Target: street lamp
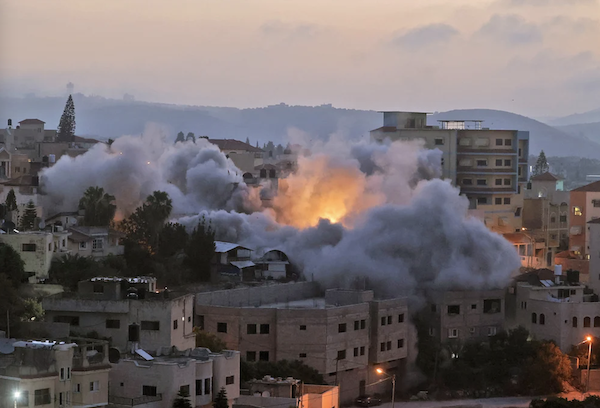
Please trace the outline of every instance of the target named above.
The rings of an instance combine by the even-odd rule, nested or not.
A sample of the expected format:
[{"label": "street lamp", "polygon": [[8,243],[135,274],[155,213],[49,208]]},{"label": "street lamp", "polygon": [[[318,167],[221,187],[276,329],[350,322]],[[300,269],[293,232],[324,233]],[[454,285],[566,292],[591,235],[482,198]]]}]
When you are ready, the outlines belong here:
[{"label": "street lamp", "polygon": [[16,390],[14,393],[14,408],[17,408],[17,401],[19,400],[21,393],[19,390]]},{"label": "street lamp", "polygon": [[590,373],[591,362],[592,342],[592,337],[587,335],[586,340],[589,344],[588,357],[587,376],[586,393],[589,393]]},{"label": "street lamp", "polygon": [[383,374],[387,375],[386,379],[391,379],[392,383],[392,389],[391,404],[391,408],[394,408],[395,396],[396,376],[395,374],[390,375],[386,373],[383,369],[377,367],[376,372],[379,374]]}]

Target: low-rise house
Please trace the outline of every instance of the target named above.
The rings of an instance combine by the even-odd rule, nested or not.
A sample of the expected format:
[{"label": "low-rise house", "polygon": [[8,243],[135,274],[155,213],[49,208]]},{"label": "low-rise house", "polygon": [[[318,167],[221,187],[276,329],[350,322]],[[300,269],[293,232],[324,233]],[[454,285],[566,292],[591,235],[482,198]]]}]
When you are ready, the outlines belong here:
[{"label": "low-rise house", "polygon": [[19,394],[16,407],[51,407],[55,408],[70,407],[90,408],[97,407],[104,407],[108,405],[109,373],[111,367],[108,360],[108,345],[107,341],[77,338],[68,338],[61,341],[26,341],[10,339],[0,339],[0,407],[13,407],[15,391]]},{"label": "low-rise house", "polygon": [[29,278],[29,283],[36,283],[48,279],[52,258],[54,254],[54,234],[42,231],[28,231],[17,233],[0,233],[0,242],[10,246],[19,254],[24,263],[24,268]]},{"label": "low-rise house", "polygon": [[180,391],[186,393],[193,407],[209,407],[220,388],[225,388],[230,406],[240,393],[240,355],[238,351],[226,350],[220,353],[213,353],[207,348],[197,348],[179,351],[166,347],[151,355],[144,352],[130,354],[112,361],[112,368],[110,379],[109,401],[116,408],[141,405],[156,408],[171,408],[175,399]]},{"label": "low-rise house", "polygon": [[320,408],[335,408],[339,407],[339,387],[334,385],[324,385],[304,384],[299,380],[290,377],[286,378],[274,378],[270,376],[266,376],[259,380],[252,380],[248,383],[249,389],[249,395],[240,395],[233,406],[233,408],[249,408],[260,407],[264,408],[289,407]]},{"label": "low-rise house", "polygon": [[290,264],[287,256],[284,252],[275,249],[266,251],[262,257],[254,261],[256,265],[256,270],[260,277],[268,279],[286,279],[288,275],[289,264]]},{"label": "low-rise house", "polygon": [[69,228],[70,235],[69,238],[69,249],[72,254],[77,254],[81,256],[89,256],[97,258],[107,257],[109,254],[116,255],[124,255],[124,246],[122,240],[126,234],[113,230],[108,227],[93,227],[81,226]]},{"label": "low-rise house", "polygon": [[252,173],[255,167],[261,165],[263,162],[264,151],[247,143],[233,139],[207,139],[212,144],[218,146],[221,151],[229,158],[242,173]]},{"label": "low-rise house", "polygon": [[156,279],[149,277],[128,278],[110,277],[99,277],[79,282],[78,291],[74,293],[67,292],[43,298],[42,305],[45,311],[45,319],[52,322],[69,323],[71,331],[82,334],[94,332],[103,337],[111,338],[111,345],[122,351],[130,351],[140,348],[153,352],[165,346],[174,346],[181,350],[195,347],[195,338],[192,319],[194,302],[194,294],[170,292],[167,288],[159,292],[156,287]]},{"label": "low-rise house", "polygon": [[215,254],[216,272],[221,275],[228,276],[240,281],[245,280],[253,280],[255,277],[255,264],[251,259],[253,250],[234,243],[219,241],[215,241]]}]

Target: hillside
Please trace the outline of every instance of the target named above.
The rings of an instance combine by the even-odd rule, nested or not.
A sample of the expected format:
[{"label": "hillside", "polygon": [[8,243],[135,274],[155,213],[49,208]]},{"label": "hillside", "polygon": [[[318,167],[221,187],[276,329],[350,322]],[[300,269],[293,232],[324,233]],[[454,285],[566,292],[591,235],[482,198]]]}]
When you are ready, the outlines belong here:
[{"label": "hillside", "polygon": [[553,126],[562,126],[580,124],[586,124],[591,123],[600,122],[600,108],[586,112],[575,114],[570,115],[559,118],[553,119],[547,122]]},{"label": "hillside", "polygon": [[595,142],[600,143],[600,122],[596,122],[594,123],[584,123],[576,124],[561,126],[557,126],[558,129],[568,134],[575,136],[579,138],[585,138]]},{"label": "hillside", "polygon": [[[270,140],[276,143],[284,143],[290,128],[297,128],[318,139],[324,139],[334,133],[340,133],[351,138],[357,138],[368,134],[370,130],[382,125],[382,114],[373,111],[342,109],[326,105],[312,107],[304,106],[290,106],[283,104],[253,109],[242,109],[222,107],[187,106],[117,100],[75,94],[75,100],[78,135],[96,137],[104,140],[126,134],[140,134],[150,122],[160,124],[173,139],[178,131],[193,132],[197,135],[207,135],[214,138],[250,139],[251,143],[265,143]],[[439,119],[484,119],[484,126],[494,129],[514,129],[530,131],[531,143],[530,153],[537,155],[542,148],[550,156],[576,156],[600,159],[600,144],[581,136],[576,132],[566,132],[527,117],[508,112],[485,109],[468,109],[436,113],[430,116],[429,123],[436,126]],[[0,98],[0,126],[4,126],[9,117],[15,122],[27,118],[38,118],[47,122],[47,128],[55,128],[58,122],[64,106],[65,98]]]}]

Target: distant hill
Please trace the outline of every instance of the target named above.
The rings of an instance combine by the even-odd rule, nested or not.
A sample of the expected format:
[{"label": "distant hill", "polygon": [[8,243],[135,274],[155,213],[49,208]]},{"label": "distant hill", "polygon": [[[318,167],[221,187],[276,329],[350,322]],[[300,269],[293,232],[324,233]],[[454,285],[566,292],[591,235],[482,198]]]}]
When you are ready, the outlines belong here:
[{"label": "distant hill", "polygon": [[587,112],[569,115],[564,117],[552,119],[548,123],[553,126],[561,126],[579,124],[586,124],[591,123],[600,122],[600,108],[598,108]]},{"label": "distant hill", "polygon": [[576,124],[561,126],[555,126],[560,130],[571,135],[575,136],[579,138],[585,138],[595,142],[600,143],[600,121],[593,123],[584,123]]},{"label": "distant hill", "polygon": [[[329,105],[311,107],[280,104],[257,109],[242,109],[222,107],[188,106],[118,100],[75,94],[74,98],[76,110],[77,134],[106,140],[126,134],[141,134],[149,122],[157,123],[165,127],[173,139],[178,131],[193,132],[197,135],[206,135],[212,138],[234,138],[244,140],[248,137],[253,145],[258,141],[261,145],[270,140],[276,143],[283,143],[290,128],[297,128],[321,140],[334,133],[341,133],[353,139],[367,135],[369,131],[382,125],[382,116],[379,112],[336,108]],[[511,129],[526,130],[530,132],[531,144],[530,152],[537,155],[542,148],[550,156],[576,156],[600,159],[600,143],[574,133],[558,129],[524,116],[508,112],[485,109],[468,109],[437,113],[430,116],[429,123],[436,126],[439,119],[484,119],[484,126],[494,129]],[[14,98],[0,97],[0,127],[4,127],[8,118],[12,118],[14,122],[27,118],[37,118],[46,121],[46,128],[56,128],[62,112],[66,98],[62,97],[50,98]]]}]

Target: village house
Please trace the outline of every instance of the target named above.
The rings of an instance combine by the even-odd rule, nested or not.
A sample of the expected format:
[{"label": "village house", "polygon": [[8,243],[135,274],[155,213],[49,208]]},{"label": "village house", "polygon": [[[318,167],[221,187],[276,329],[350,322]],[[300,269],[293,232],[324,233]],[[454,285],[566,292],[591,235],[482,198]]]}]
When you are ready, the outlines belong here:
[{"label": "village house", "polygon": [[124,245],[122,241],[125,234],[107,227],[99,227],[77,226],[69,228],[69,234],[68,244],[70,253],[74,255],[77,254],[81,256],[90,256],[96,258],[103,258],[109,255],[124,255]]}]

